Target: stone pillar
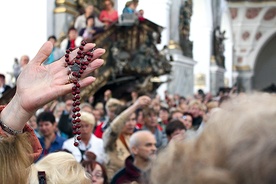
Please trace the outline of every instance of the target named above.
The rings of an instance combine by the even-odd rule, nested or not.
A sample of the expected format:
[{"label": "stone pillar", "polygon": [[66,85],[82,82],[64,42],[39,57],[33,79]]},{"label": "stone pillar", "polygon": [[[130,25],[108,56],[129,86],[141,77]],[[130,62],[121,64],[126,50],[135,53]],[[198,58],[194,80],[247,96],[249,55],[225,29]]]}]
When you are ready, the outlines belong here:
[{"label": "stone pillar", "polygon": [[251,92],[252,90],[252,83],[253,71],[249,70],[251,71],[238,71],[238,75],[237,80],[238,91],[245,92]]},{"label": "stone pillar", "polygon": [[79,14],[76,10],[76,8],[77,6],[75,1],[73,0],[66,0],[64,1],[56,0],[56,7],[54,10],[54,33],[58,39],[59,38],[67,35],[68,28],[73,25],[76,15],[77,17]]},{"label": "stone pillar", "polygon": [[216,95],[220,87],[224,87],[225,86],[224,81],[224,77],[225,69],[221,67],[220,67],[214,63],[211,63],[210,70],[210,92],[214,95]]},{"label": "stone pillar", "polygon": [[169,51],[170,59],[171,57],[172,70],[168,84],[168,92],[171,94],[178,94],[185,97],[194,95],[193,94],[194,84],[194,73],[193,69],[196,62],[190,58],[187,57],[182,55],[181,51],[177,49],[170,49]]}]

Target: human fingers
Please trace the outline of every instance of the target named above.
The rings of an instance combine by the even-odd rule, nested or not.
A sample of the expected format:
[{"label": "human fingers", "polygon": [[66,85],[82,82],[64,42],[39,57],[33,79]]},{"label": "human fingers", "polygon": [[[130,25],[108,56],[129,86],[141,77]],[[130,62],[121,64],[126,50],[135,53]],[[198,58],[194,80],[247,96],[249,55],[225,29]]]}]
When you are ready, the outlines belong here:
[{"label": "human fingers", "polygon": [[147,96],[141,96],[139,99],[139,101],[140,105],[144,106],[145,105],[149,105],[151,101],[151,99]]},{"label": "human fingers", "polygon": [[41,65],[49,56],[50,55],[53,48],[53,44],[49,41],[48,41],[44,43],[41,47],[36,55],[30,62],[30,63],[34,63],[38,65]]}]

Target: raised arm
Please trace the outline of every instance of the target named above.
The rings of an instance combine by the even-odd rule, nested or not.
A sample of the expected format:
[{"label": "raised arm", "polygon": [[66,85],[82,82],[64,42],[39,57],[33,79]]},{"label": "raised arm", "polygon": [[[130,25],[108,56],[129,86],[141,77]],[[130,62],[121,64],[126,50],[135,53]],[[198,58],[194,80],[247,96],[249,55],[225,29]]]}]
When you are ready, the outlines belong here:
[{"label": "raised arm", "polygon": [[[16,92],[13,98],[1,112],[1,122],[13,130],[21,131],[29,119],[39,108],[60,96],[67,94],[72,91],[73,83],[68,83],[68,73],[69,69],[65,64],[65,57],[63,57],[57,61],[49,65],[43,65],[42,63],[47,59],[51,52],[53,46],[51,42],[47,41],[40,49],[37,54],[27,65],[21,73],[17,79]],[[82,78],[79,82],[81,87],[85,87],[91,84],[96,78],[87,75],[99,67],[103,64],[103,59],[96,59],[105,53],[105,49],[96,49],[91,63],[87,67],[82,76]],[[89,43],[84,46],[84,51],[88,51],[94,48],[96,44]],[[74,58],[77,54],[78,49],[77,49],[70,53],[70,58]]]},{"label": "raised arm", "polygon": [[112,122],[109,128],[105,131],[103,136],[104,144],[105,149],[109,148],[113,148],[113,145],[116,141],[120,134],[122,129],[130,115],[135,112],[135,110],[144,106],[149,105],[151,101],[150,97],[146,96],[142,96],[138,98],[134,104],[130,106],[115,118]]}]

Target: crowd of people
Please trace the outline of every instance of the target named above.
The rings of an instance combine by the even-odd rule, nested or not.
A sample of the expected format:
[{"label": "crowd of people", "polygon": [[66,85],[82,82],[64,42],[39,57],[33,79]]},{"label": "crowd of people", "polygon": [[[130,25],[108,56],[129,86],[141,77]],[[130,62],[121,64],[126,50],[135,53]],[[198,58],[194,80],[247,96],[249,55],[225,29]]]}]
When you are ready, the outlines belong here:
[{"label": "crowd of people", "polygon": [[[156,184],[201,183],[236,184],[249,183],[253,184],[266,183],[276,183],[275,171],[276,167],[275,159],[276,103],[276,98],[274,94],[264,93],[238,93],[234,90],[229,92],[221,92],[214,96],[201,90],[192,96],[182,96],[164,91],[165,98],[161,99],[158,94],[141,94],[137,91],[132,90],[130,102],[116,98],[111,89],[107,89],[104,93],[104,98],[95,104],[93,96],[88,100],[80,102],[80,138],[78,146],[74,145],[75,137],[72,115],[74,107],[74,101],[71,93],[75,83],[69,80],[71,71],[66,64],[66,57],[60,57],[56,61],[53,54],[55,37],[51,37],[41,48],[32,60],[25,56],[20,59],[21,68],[16,80],[16,90],[15,94],[9,103],[0,107],[0,163],[1,167],[0,182],[12,184],[23,183],[40,184],[44,183],[105,184],[123,184],[127,183]],[[106,50],[99,48],[94,51],[95,44],[89,43],[79,46],[70,42],[69,48],[77,48],[68,54],[72,62],[79,52],[93,52],[93,57],[89,63],[78,84],[83,88],[93,83],[96,79],[89,74],[102,65],[104,61],[100,58]],[[0,75],[1,92],[5,90],[5,76]],[[81,27],[70,29],[76,36]],[[114,7],[110,0],[105,0],[106,6]],[[104,19],[100,16],[99,21],[106,20],[105,24],[110,24],[110,20]],[[64,47],[63,56],[68,48]],[[129,7],[134,6],[130,2]]]}]

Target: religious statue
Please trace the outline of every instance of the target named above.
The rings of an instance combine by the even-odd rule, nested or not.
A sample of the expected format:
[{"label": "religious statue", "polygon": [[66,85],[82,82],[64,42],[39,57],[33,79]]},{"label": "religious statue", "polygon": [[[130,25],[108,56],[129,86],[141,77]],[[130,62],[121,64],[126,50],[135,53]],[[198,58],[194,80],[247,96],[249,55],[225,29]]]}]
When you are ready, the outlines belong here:
[{"label": "religious statue", "polygon": [[213,36],[213,56],[215,57],[216,63],[219,66],[225,68],[225,63],[224,50],[225,52],[224,44],[224,40],[226,39],[225,35],[225,31],[221,31],[220,26],[217,26],[214,31]]}]

